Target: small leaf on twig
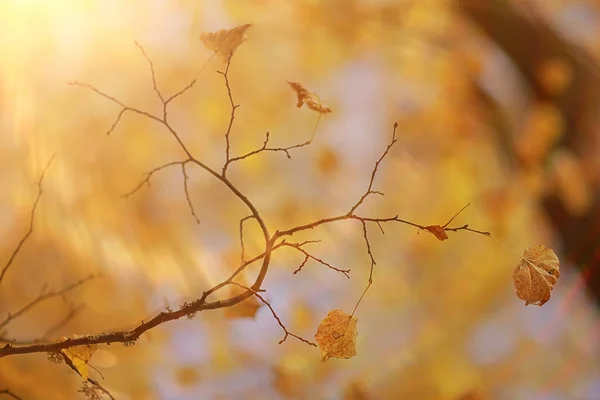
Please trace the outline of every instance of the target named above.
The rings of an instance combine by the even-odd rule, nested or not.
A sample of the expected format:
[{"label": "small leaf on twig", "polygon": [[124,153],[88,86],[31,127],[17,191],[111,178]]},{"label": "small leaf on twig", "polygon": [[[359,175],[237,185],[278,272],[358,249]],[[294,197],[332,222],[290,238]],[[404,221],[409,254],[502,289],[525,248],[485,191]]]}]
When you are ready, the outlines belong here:
[{"label": "small leaf on twig", "polygon": [[246,40],[245,35],[246,30],[253,24],[245,24],[228,30],[224,29],[214,32],[201,33],[200,38],[207,49],[215,52],[222,60],[227,61],[228,57],[235,52],[238,46],[242,44]]},{"label": "small leaf on twig", "polygon": [[433,225],[425,227],[425,229],[434,235],[437,239],[441,241],[449,239],[448,238],[448,236],[445,230],[439,225]]},{"label": "small leaf on twig", "polygon": [[297,97],[297,107],[299,108],[303,106],[303,104],[307,104],[308,108],[309,108],[322,114],[330,113],[332,110],[320,102],[318,94],[311,93],[299,83],[293,82],[287,82],[296,93]]},{"label": "small leaf on twig", "polygon": [[513,272],[513,276],[517,297],[525,301],[526,305],[533,304],[541,306],[550,299],[551,291],[556,283],[560,275],[559,268],[559,260],[553,250],[541,245],[530,247],[526,249],[520,263]]},{"label": "small leaf on twig", "polygon": [[[88,369],[88,363],[91,358],[97,349],[97,345],[88,345],[76,346],[64,349],[60,351],[61,355],[64,357],[65,361],[68,365],[79,373],[84,380],[87,380],[89,376]],[[66,337],[63,339],[67,339]]]},{"label": "small leaf on twig", "polygon": [[347,359],[356,355],[357,322],[356,318],[347,314],[341,310],[334,310],[329,312],[325,318],[321,322],[315,335],[315,339],[321,350],[321,361],[325,363],[330,357]]}]

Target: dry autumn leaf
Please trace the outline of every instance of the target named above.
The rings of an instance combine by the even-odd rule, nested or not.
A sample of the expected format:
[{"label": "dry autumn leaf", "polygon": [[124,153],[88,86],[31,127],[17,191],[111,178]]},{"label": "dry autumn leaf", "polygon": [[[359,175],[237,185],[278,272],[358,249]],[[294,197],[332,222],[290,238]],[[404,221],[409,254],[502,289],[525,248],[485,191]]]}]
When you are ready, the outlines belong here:
[{"label": "dry autumn leaf", "polygon": [[97,345],[84,345],[82,346],[76,346],[64,349],[60,352],[64,359],[67,364],[73,369],[80,374],[81,377],[85,380],[87,380],[89,376],[88,367],[88,363],[91,358],[97,349]]},{"label": "dry autumn leaf", "polygon": [[297,107],[299,108],[303,106],[303,104],[307,104],[307,107],[322,114],[329,113],[331,112],[331,109],[321,103],[317,94],[311,93],[299,83],[295,82],[287,82],[296,93],[297,97]]},{"label": "dry autumn leaf", "polygon": [[556,283],[560,275],[559,270],[559,260],[553,250],[541,245],[530,247],[526,249],[520,263],[513,272],[513,276],[517,297],[525,301],[526,305],[533,304],[541,306],[550,299],[551,291]]},{"label": "dry autumn leaf", "polygon": [[445,230],[441,226],[437,225],[433,225],[425,227],[425,229],[434,235],[438,240],[442,241],[448,239],[448,236]]},{"label": "dry autumn leaf", "polygon": [[227,61],[230,55],[234,53],[237,48],[246,40],[245,35],[246,30],[253,24],[245,24],[228,30],[224,29],[214,32],[201,33],[200,38],[207,49],[215,52],[222,60]]},{"label": "dry autumn leaf", "polygon": [[357,322],[356,318],[347,314],[341,310],[334,310],[329,312],[325,318],[321,322],[315,335],[315,339],[321,350],[321,361],[325,363],[330,357],[347,359],[356,355]]}]

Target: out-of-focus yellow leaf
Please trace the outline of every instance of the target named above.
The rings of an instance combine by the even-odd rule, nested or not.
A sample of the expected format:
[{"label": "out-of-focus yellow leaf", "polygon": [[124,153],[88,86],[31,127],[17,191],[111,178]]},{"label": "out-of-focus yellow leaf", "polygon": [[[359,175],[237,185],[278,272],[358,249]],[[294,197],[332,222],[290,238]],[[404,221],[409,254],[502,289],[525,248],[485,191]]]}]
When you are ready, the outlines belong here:
[{"label": "out-of-focus yellow leaf", "polygon": [[565,91],[571,83],[573,78],[573,71],[572,67],[566,59],[562,58],[553,58],[543,63],[538,67],[537,78],[543,88],[550,94],[557,95]]},{"label": "out-of-focus yellow leaf", "polygon": [[481,390],[477,389],[473,389],[464,393],[455,399],[456,400],[485,400],[488,398]]},{"label": "out-of-focus yellow leaf", "polygon": [[332,110],[320,102],[319,96],[315,93],[311,93],[299,83],[293,82],[288,82],[288,83],[296,93],[297,97],[297,107],[299,108],[306,104],[309,108],[322,114],[330,113]]},{"label": "out-of-focus yellow leaf", "polygon": [[67,363],[75,370],[79,373],[84,380],[87,380],[89,376],[88,367],[88,363],[91,358],[97,349],[97,345],[85,345],[81,346],[77,346],[61,350],[61,353]]},{"label": "out-of-focus yellow leaf", "polygon": [[535,105],[530,114],[525,127],[516,146],[516,150],[519,156],[525,161],[531,165],[540,163],[546,155],[551,146],[560,138],[563,133],[564,127],[564,119],[557,107],[549,103],[544,103]]},{"label": "out-of-focus yellow leaf", "polygon": [[566,150],[556,151],[552,157],[551,164],[552,177],[558,195],[566,209],[573,215],[582,215],[587,212],[592,203],[592,195],[582,167],[578,158],[571,152]]},{"label": "out-of-focus yellow leaf", "polygon": [[182,366],[175,371],[175,374],[177,382],[181,387],[192,387],[197,384],[200,378],[200,375],[197,367],[193,366]]},{"label": "out-of-focus yellow leaf", "polygon": [[550,299],[551,291],[557,280],[560,275],[559,268],[559,260],[553,250],[541,245],[537,245],[526,249],[520,263],[513,272],[513,276],[517,297],[525,301],[526,305],[533,304],[541,306]]},{"label": "out-of-focus yellow leaf", "polygon": [[312,326],[313,320],[313,314],[311,308],[304,302],[299,302],[294,308],[292,316],[292,322],[295,329],[301,331],[307,329]]},{"label": "out-of-focus yellow leaf", "polygon": [[262,303],[259,302],[255,296],[253,296],[231,307],[225,308],[225,315],[228,319],[245,318],[254,318],[258,309],[261,307]]},{"label": "out-of-focus yellow leaf", "polygon": [[353,382],[344,390],[343,400],[366,400],[371,399],[367,392],[361,384]]},{"label": "out-of-focus yellow leaf", "polygon": [[321,350],[321,361],[325,363],[330,357],[347,359],[356,355],[357,322],[356,318],[347,314],[341,310],[334,310],[329,312],[325,318],[321,322],[315,335],[315,338]]},{"label": "out-of-focus yellow leaf", "polygon": [[223,61],[227,61],[228,57],[235,52],[236,49],[246,40],[245,35],[246,30],[252,25],[250,24],[243,24],[245,25],[238,26],[229,30],[223,29],[213,33],[209,32],[200,34],[200,38],[205,47],[215,52]]},{"label": "out-of-focus yellow leaf", "polygon": [[281,394],[286,397],[291,397],[298,392],[297,383],[296,385],[297,380],[293,379],[290,373],[280,366],[275,366],[273,369],[274,378],[274,382],[273,384],[276,390]]},{"label": "out-of-focus yellow leaf", "polygon": [[94,366],[97,368],[109,368],[113,367],[117,365],[119,361],[116,355],[109,351],[102,349],[98,349],[94,354]]},{"label": "out-of-focus yellow leaf", "polygon": [[317,168],[319,172],[325,175],[335,173],[339,168],[340,161],[338,156],[335,151],[327,147],[319,151],[317,158]]}]

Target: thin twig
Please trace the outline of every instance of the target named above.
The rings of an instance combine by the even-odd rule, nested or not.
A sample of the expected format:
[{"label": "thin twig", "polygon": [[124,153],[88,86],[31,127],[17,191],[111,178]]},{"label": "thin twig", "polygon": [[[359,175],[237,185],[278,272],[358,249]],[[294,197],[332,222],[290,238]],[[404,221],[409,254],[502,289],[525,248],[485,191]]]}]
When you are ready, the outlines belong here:
[{"label": "thin twig", "polygon": [[[144,55],[151,66],[153,85],[163,104],[163,116],[159,117],[144,111],[129,106],[90,85],[76,82],[72,84],[88,88],[122,108],[108,133],[114,130],[124,113],[130,111],[146,117],[163,125],[177,142],[187,157],[184,161],[170,164],[182,164],[189,163],[199,167],[218,180],[250,210],[250,214],[258,223],[263,234],[265,242],[264,252],[244,262],[236,269],[229,278],[206,291],[196,300],[182,305],[175,311],[169,309],[138,325],[134,329],[64,339],[50,343],[41,343],[24,346],[8,344],[0,348],[0,358],[10,355],[43,352],[55,352],[75,346],[104,343],[108,344],[118,342],[128,344],[135,342],[142,334],[164,323],[184,317],[189,318],[201,311],[233,306],[254,295],[267,304],[288,336],[289,334],[268,302],[258,294],[268,271],[273,251],[289,244],[282,237],[330,223],[345,220],[356,220],[361,222],[368,253],[372,261],[369,282],[369,287],[372,282],[373,270],[375,263],[366,229],[367,222],[377,223],[380,227],[383,222],[398,222],[422,229],[427,227],[401,219],[397,216],[384,218],[374,218],[358,216],[354,213],[370,194],[384,194],[373,189],[374,180],[381,163],[397,140],[396,135],[397,123],[395,123],[391,141],[375,165],[366,191],[348,213],[339,216],[326,218],[282,231],[276,231],[274,235],[270,235],[265,222],[252,201],[235,186],[226,176],[227,166],[232,162],[244,159],[263,151],[277,151],[284,152],[290,157],[289,150],[307,145],[314,139],[316,126],[310,140],[304,143],[286,148],[273,148],[268,146],[269,139],[268,134],[261,148],[240,157],[231,157],[230,135],[233,128],[236,108],[229,83],[228,74],[231,58],[229,58],[226,71],[220,73],[224,76],[229,100],[232,110],[226,134],[226,160],[222,170],[218,172],[194,157],[183,143],[180,134],[168,123],[166,115],[166,104],[181,93],[175,95],[165,101],[165,97],[159,92],[153,66],[148,56],[142,49]],[[252,286],[248,287],[243,286],[244,292],[227,298],[213,301],[207,301],[209,296],[227,284],[238,284],[232,281],[238,274],[250,265],[262,260],[260,269]],[[465,230],[485,234],[465,227],[445,228],[452,231]],[[151,171],[138,187],[150,182]],[[194,81],[180,93],[193,85]]]},{"label": "thin twig", "polygon": [[61,329],[77,315],[84,307],[84,305],[79,305],[75,307],[70,307],[69,312],[63,318],[48,329],[41,338],[43,340],[48,338],[52,336],[56,332]]},{"label": "thin twig", "polygon": [[270,133],[266,132],[265,142],[264,140],[262,147],[255,150],[249,152],[241,156],[234,157],[229,159],[227,165],[231,164],[238,161],[246,159],[262,152],[281,152],[285,153],[287,158],[291,160],[291,155],[290,150],[296,149],[310,145],[313,142],[308,141],[298,144],[285,147],[267,147],[269,142],[270,137]]},{"label": "thin twig", "polygon": [[2,389],[4,390],[0,390],[0,395],[5,395],[11,397],[15,400],[23,400],[23,398],[15,394],[15,393],[8,389]]},{"label": "thin twig", "polygon": [[290,243],[286,242],[285,245],[293,248],[305,255],[305,259],[301,264],[293,273],[294,274],[298,273],[304,266],[307,262],[309,258],[335,271],[339,272],[343,274],[348,278],[350,278],[349,274],[352,270],[345,270],[337,268],[328,263],[321,259],[316,257],[308,252],[302,248],[302,244]]},{"label": "thin twig", "polygon": [[373,191],[372,189],[377,172],[380,164],[389,152],[390,150],[397,141],[396,136],[396,132],[398,125],[396,121],[393,126],[392,140],[387,146],[385,150],[381,156],[377,161],[373,170],[372,171],[367,191],[366,191],[350,210],[349,214],[353,214],[355,210],[359,207],[370,194],[377,194],[381,195],[384,193],[377,191]]},{"label": "thin twig", "polygon": [[228,158],[224,166],[224,170],[227,170],[228,166],[233,163],[239,161],[243,160],[263,152],[283,152],[289,160],[291,159],[291,155],[290,151],[296,149],[304,147],[309,145],[313,142],[319,122],[321,118],[321,114],[319,113],[316,123],[313,128],[310,139],[304,142],[286,147],[268,147],[269,142],[270,138],[270,134],[267,130],[263,143],[261,147],[257,149],[240,156]]},{"label": "thin twig", "polygon": [[[130,197],[142,188],[145,184],[149,187],[151,187],[150,181],[153,175],[158,172],[171,166],[178,165],[183,165],[190,161],[188,160],[184,161],[177,161],[169,162],[154,168],[148,172],[144,173],[145,177],[142,181],[137,184],[133,189],[126,193],[120,196],[126,198]],[[184,175],[185,177],[185,172]]]},{"label": "thin twig", "polygon": [[232,92],[229,80],[228,74],[233,54],[233,52],[231,52],[228,57],[225,71],[216,71],[224,77],[226,87],[231,109],[230,117],[225,135],[226,145],[226,157],[225,162],[222,168],[222,176],[225,177],[229,163],[230,157],[230,136],[233,125],[235,118],[235,112],[239,105],[235,104],[232,96]]},{"label": "thin twig", "polygon": [[67,293],[82,285],[88,281],[96,277],[96,275],[91,275],[87,277],[79,280],[59,290],[47,292],[43,291],[40,295],[18,310],[9,314],[0,324],[0,330],[7,326],[10,322],[18,318],[23,315],[31,309],[45,300],[53,298],[62,296]]},{"label": "thin twig", "polygon": [[36,213],[38,205],[42,195],[42,186],[43,180],[47,171],[55,156],[55,153],[50,159],[43,170],[37,183],[38,189],[37,195],[31,210],[30,213],[29,226],[27,231],[11,254],[7,262],[2,269],[0,273],[0,285],[3,280],[5,275],[8,271],[25,243],[33,232],[33,227]]},{"label": "thin twig", "polygon": [[312,346],[317,347],[315,343],[309,341],[289,331],[285,326],[269,302],[257,292],[247,287],[236,282],[231,281],[230,284],[236,285],[247,290],[251,290],[255,296],[259,298],[270,310],[273,316],[281,327],[285,334],[283,338],[278,342],[281,344],[286,341],[287,337],[291,336],[303,342]]},{"label": "thin twig", "polygon": [[239,225],[239,234],[241,249],[241,263],[244,264],[245,260],[245,248],[243,236],[243,226],[244,222],[250,219],[254,218],[254,215],[250,215],[241,219]]},{"label": "thin twig", "polygon": [[198,224],[200,224],[200,221],[193,206],[190,196],[187,183],[189,178],[186,172],[186,164],[185,162],[181,164],[182,170],[184,187],[184,191],[187,203],[193,217],[197,223]]},{"label": "thin twig", "polygon": [[351,314],[351,318],[354,315],[357,309],[363,298],[371,286],[373,282],[373,272],[376,262],[373,255],[368,237],[367,227],[365,221],[361,221],[363,231],[363,235],[367,250],[369,256],[371,261],[369,278],[368,283],[366,287],[362,293],[353,310]]},{"label": "thin twig", "polygon": [[108,390],[97,381],[91,378],[89,378],[86,380],[96,387],[102,392],[109,397],[110,400],[116,400]]},{"label": "thin twig", "polygon": [[158,96],[160,100],[163,105],[165,104],[165,101],[160,91],[157,86],[156,78],[155,74],[154,65],[153,63],[146,53],[143,47],[136,41],[135,40],[135,45],[139,48],[147,62],[148,62],[151,72],[152,81],[154,90]]},{"label": "thin twig", "polygon": [[31,340],[23,340],[9,339],[6,337],[0,337],[0,343],[9,343],[19,345],[29,345],[39,343],[49,338],[56,332],[61,329],[66,325],[83,309],[84,305],[78,305],[78,306],[70,308],[68,313],[61,320],[56,323],[45,332],[39,339]]},{"label": "thin twig", "polygon": [[470,205],[470,203],[469,203],[466,205],[453,216],[447,223],[442,226],[442,229],[445,229],[456,217]]},{"label": "thin twig", "polygon": [[210,61],[212,57],[209,58],[204,65],[192,80],[180,90],[175,93],[166,99],[159,89],[157,84],[156,75],[153,62],[147,54],[143,47],[136,40],[135,44],[141,51],[149,66],[151,72],[151,76],[154,90],[161,102],[162,106],[162,121],[166,122],[168,118],[168,106],[171,101],[182,95],[187,91],[193,87],[197,81],[198,76],[204,68]]}]

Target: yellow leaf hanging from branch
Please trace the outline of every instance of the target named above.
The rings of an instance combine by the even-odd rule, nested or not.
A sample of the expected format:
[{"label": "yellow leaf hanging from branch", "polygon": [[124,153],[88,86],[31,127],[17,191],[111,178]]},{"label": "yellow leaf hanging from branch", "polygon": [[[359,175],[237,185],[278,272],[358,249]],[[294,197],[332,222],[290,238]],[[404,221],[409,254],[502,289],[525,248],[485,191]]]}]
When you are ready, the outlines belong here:
[{"label": "yellow leaf hanging from branch", "polygon": [[347,359],[356,355],[357,322],[357,318],[347,314],[341,310],[333,310],[322,320],[315,335],[315,339],[321,350],[321,361],[325,363],[330,357]]},{"label": "yellow leaf hanging from branch", "polygon": [[253,24],[245,24],[228,30],[224,29],[214,32],[201,33],[200,38],[206,48],[212,51],[225,62],[246,39],[245,34],[246,30]]},{"label": "yellow leaf hanging from branch", "polygon": [[74,370],[85,380],[87,380],[89,376],[88,367],[88,363],[91,358],[97,349],[97,345],[85,345],[81,346],[76,346],[64,349],[59,352],[63,357],[66,363]]}]

